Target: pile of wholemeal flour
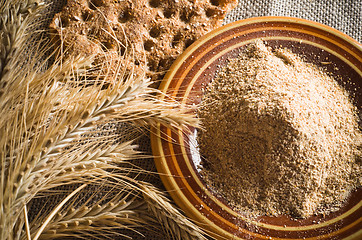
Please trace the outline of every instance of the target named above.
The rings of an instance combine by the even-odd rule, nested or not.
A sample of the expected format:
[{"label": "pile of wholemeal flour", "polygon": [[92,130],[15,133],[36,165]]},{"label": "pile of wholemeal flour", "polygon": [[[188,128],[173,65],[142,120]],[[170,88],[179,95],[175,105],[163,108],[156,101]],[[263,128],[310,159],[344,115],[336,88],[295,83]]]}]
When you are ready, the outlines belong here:
[{"label": "pile of wholemeal flour", "polygon": [[197,112],[202,121],[203,127],[198,136],[200,151],[204,158],[201,173],[208,186],[228,201],[233,208],[252,216],[265,215],[276,216],[282,214],[305,218],[313,214],[326,214],[339,208],[353,189],[361,186],[361,152],[362,134],[358,125],[357,109],[350,101],[346,91],[338,85],[336,81],[313,65],[305,63],[296,55],[285,49],[272,50],[264,45],[260,40],[246,48],[239,57],[231,60],[218,74],[205,90],[204,96]]}]

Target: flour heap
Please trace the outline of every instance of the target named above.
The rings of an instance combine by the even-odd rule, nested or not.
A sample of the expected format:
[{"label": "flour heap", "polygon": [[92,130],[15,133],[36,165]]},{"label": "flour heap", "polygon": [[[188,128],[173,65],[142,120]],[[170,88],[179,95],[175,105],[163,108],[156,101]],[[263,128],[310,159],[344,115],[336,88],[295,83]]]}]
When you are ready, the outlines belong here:
[{"label": "flour heap", "polygon": [[202,121],[203,129],[199,131],[198,141],[203,160],[201,174],[209,187],[228,200],[235,209],[251,216],[265,215],[274,216],[283,214],[304,218],[314,214],[326,214],[339,209],[352,191],[361,186],[361,158],[362,134],[359,128],[357,110],[350,100],[345,90],[332,78],[313,65],[304,62],[296,55],[285,49],[273,50],[264,45],[261,40],[246,47],[239,57],[231,60],[218,74],[205,90],[203,98],[198,110],[198,114]]}]

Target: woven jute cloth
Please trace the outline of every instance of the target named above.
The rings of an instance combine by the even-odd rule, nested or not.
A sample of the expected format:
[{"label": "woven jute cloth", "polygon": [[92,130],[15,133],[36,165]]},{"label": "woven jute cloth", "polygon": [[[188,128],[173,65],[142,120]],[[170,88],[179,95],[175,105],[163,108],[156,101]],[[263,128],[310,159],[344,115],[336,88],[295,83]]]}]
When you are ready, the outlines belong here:
[{"label": "woven jute cloth", "polygon": [[[224,24],[230,23],[235,21],[252,17],[267,16],[285,16],[302,18],[318,22],[334,28],[350,36],[359,42],[362,42],[362,0],[245,0],[241,0],[236,8],[229,13],[224,20]],[[46,29],[54,14],[60,11],[66,3],[66,0],[48,0],[49,4],[48,10],[44,15],[44,29]],[[129,231],[124,233],[133,239],[169,239],[166,233],[143,231],[141,230],[142,235]],[[62,197],[55,197],[53,196],[48,199],[44,198],[37,200],[33,205],[30,214],[30,218],[39,213],[45,204],[54,203],[61,201]],[[146,134],[137,140],[138,147],[147,154],[152,155],[149,136]],[[134,163],[146,170],[153,171],[157,171],[152,158],[147,160],[143,159]],[[145,176],[145,180],[150,182],[160,188],[164,188],[160,179],[156,174],[151,176]],[[116,239],[125,239],[121,237]]]},{"label": "woven jute cloth", "polygon": [[225,24],[238,20],[252,17],[267,16],[285,16],[302,18],[324,24],[334,28],[350,36],[359,42],[362,42],[362,0],[262,0],[264,1],[256,0],[240,0],[238,6],[231,12],[227,16],[224,21]]}]

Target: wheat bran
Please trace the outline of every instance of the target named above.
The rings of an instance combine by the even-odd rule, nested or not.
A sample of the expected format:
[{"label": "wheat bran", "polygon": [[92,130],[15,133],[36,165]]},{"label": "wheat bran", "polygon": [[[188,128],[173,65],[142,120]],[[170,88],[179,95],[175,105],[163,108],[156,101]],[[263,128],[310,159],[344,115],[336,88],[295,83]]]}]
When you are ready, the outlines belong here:
[{"label": "wheat bran", "polygon": [[201,154],[204,158],[201,173],[207,185],[217,193],[227,199],[233,208],[250,216],[266,215],[273,216],[284,214],[299,218],[304,218],[314,214],[326,214],[339,209],[352,190],[361,186],[361,153],[360,149],[362,136],[359,126],[356,107],[350,102],[346,92],[338,85],[336,81],[312,65],[304,62],[296,55],[285,49],[272,50],[264,45],[262,40],[248,46],[239,57],[231,60],[218,74],[205,90],[203,99],[198,110],[198,115],[202,119],[203,129],[199,133],[198,140]]}]

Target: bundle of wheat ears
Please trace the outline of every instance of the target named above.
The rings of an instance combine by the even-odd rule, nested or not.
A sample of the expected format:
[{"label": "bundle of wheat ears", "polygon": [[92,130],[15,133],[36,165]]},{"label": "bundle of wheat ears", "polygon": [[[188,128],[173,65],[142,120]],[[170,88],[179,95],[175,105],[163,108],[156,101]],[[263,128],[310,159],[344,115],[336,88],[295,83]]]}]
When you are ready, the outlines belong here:
[{"label": "bundle of wheat ears", "polygon": [[[184,129],[187,125],[196,126],[198,121],[184,108],[180,108],[176,101],[161,101],[156,98],[157,90],[150,87],[150,81],[142,76],[125,71],[126,67],[120,63],[116,70],[107,71],[107,56],[101,66],[92,66],[92,56],[65,59],[55,54],[63,51],[54,50],[49,54],[52,47],[42,31],[36,31],[36,24],[40,22],[42,9],[46,5],[34,0],[1,0],[0,5],[0,157],[0,240],[25,239],[30,240],[64,238],[115,238],[128,239],[127,232],[137,232],[142,227],[155,232],[161,227],[172,239],[205,239],[202,230],[189,220],[171,204],[164,192],[154,186],[135,177],[145,171],[132,165],[132,159],[146,159],[134,144],[132,133],[125,131],[118,132],[105,130],[105,125],[110,124],[115,125],[124,124],[145,132],[154,124],[161,123],[175,129]],[[32,202],[40,198],[46,198],[51,195],[59,195],[57,204],[45,204],[44,211],[29,215]],[[94,77],[94,70],[102,67],[102,73]]]}]

